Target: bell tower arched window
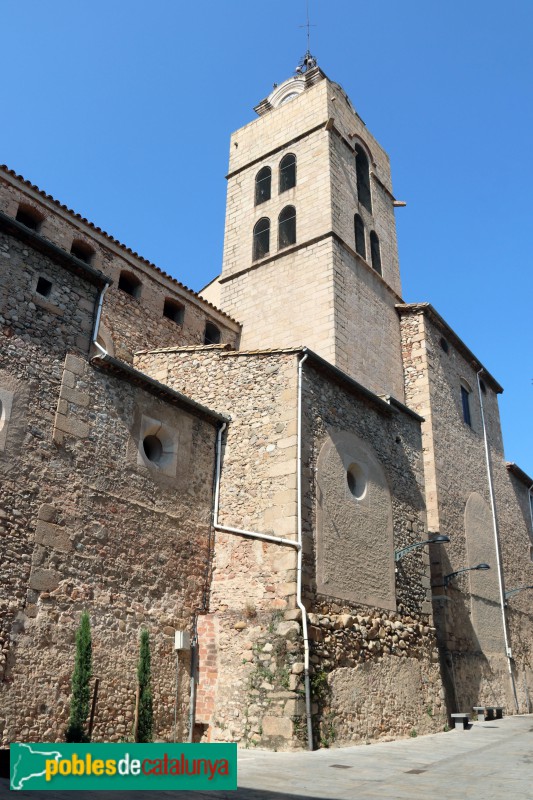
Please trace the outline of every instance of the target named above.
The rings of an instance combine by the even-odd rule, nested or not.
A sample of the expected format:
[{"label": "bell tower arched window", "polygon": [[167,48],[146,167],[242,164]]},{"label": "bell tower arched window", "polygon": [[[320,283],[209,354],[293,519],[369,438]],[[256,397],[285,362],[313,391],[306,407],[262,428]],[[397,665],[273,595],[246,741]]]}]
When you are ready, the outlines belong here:
[{"label": "bell tower arched window", "polygon": [[278,223],[278,244],[279,250],[296,243],[296,209],[292,206],[287,206],[280,212]]},{"label": "bell tower arched window", "polygon": [[282,159],[279,166],[279,193],[281,193],[292,188],[296,185],[296,156],[293,154],[287,154]]},{"label": "bell tower arched window", "polygon": [[270,167],[263,167],[257,174],[255,180],[255,205],[258,205],[268,200],[271,198],[271,177],[272,175]]},{"label": "bell tower arched window", "polygon": [[370,183],[370,173],[368,157],[362,147],[360,146],[355,148],[355,157],[358,201],[362,205],[372,214]]},{"label": "bell tower arched window", "polygon": [[373,269],[381,275],[382,274],[382,270],[379,239],[375,231],[371,231],[370,236],[371,262]]},{"label": "bell tower arched window", "polygon": [[261,218],[254,227],[253,236],[253,260],[261,259],[269,254],[270,246],[270,220],[267,218]]},{"label": "bell tower arched window", "polygon": [[354,218],[355,246],[356,251],[362,258],[366,258],[365,230],[363,221],[360,215],[356,214]]}]

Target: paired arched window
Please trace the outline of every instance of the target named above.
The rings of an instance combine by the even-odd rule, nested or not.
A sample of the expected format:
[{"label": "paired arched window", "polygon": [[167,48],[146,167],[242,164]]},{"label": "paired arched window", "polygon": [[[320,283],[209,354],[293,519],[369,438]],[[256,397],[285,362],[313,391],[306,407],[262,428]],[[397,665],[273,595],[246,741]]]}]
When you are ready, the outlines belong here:
[{"label": "paired arched window", "polygon": [[355,247],[356,251],[362,258],[366,258],[365,230],[363,221],[359,214],[354,215]]},{"label": "paired arched window", "polygon": [[362,205],[372,214],[370,183],[370,176],[369,161],[365,152],[361,146],[355,147],[355,158],[356,174],[358,201]]},{"label": "paired arched window", "polygon": [[204,338],[204,344],[208,345],[211,344],[219,344],[221,340],[221,332],[217,326],[211,322],[207,322],[205,327]]},{"label": "paired arched window", "polygon": [[257,174],[255,180],[255,205],[258,205],[270,199],[271,197],[271,179],[272,175],[270,167],[263,167]]},{"label": "paired arched window", "polygon": [[261,218],[254,227],[253,236],[253,261],[264,257],[268,255],[270,250],[270,220],[267,218]]},{"label": "paired arched window", "polygon": [[381,257],[380,250],[380,245],[378,237],[375,231],[370,231],[370,236],[371,264],[373,269],[381,275],[382,273]]},{"label": "paired arched window", "polygon": [[120,289],[131,296],[137,299],[140,295],[141,289],[141,281],[133,273],[126,271],[122,271],[119,278],[118,287]]},{"label": "paired arched window", "polygon": [[279,167],[279,193],[281,193],[292,188],[296,185],[296,156],[293,154],[287,154],[281,161]]},{"label": "paired arched window", "polygon": [[278,221],[278,247],[281,249],[296,243],[296,209],[292,206],[286,206],[280,213]]}]

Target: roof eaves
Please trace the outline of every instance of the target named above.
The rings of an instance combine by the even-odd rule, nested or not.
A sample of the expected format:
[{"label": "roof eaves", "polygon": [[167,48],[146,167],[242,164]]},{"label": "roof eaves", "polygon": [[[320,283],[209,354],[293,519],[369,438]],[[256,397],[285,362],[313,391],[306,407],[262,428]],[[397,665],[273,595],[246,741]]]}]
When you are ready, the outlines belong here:
[{"label": "roof eaves", "polygon": [[110,373],[146,390],[158,397],[201,417],[220,422],[230,422],[230,417],[216,412],[181,393],[165,385],[123,362],[107,354],[93,357],[90,362],[93,367]]},{"label": "roof eaves", "polygon": [[512,462],[506,462],[505,467],[506,465],[507,470],[512,473],[515,477],[523,483],[529,488],[533,488],[533,479],[519,467],[516,463]]},{"label": "roof eaves", "polygon": [[405,413],[419,421],[423,421],[423,418],[401,403],[388,395],[386,400],[375,394],[342,371],[320,356],[307,348],[303,348],[303,351],[308,354],[312,362],[322,370],[329,374],[340,383],[349,389],[362,396],[368,400],[381,411],[388,414],[400,412]]},{"label": "roof eaves", "polygon": [[224,344],[210,345],[199,345],[201,344],[178,346],[172,346],[160,348],[153,348],[136,351],[133,355],[157,354],[160,353],[187,352],[222,351],[231,349],[232,345],[228,343],[222,343]]},{"label": "roof eaves", "polygon": [[54,261],[73,273],[79,275],[98,288],[112,284],[112,280],[101,272],[75,256],[59,247],[49,240],[43,237],[39,233],[0,211],[0,229],[14,236],[32,248],[46,255]]},{"label": "roof eaves", "polygon": [[421,312],[428,315],[445,334],[450,340],[454,346],[466,359],[476,371],[483,370],[483,376],[492,387],[496,393],[503,393],[504,389],[467,346],[451,327],[429,302],[423,302],[421,303],[402,303],[395,306],[399,313],[406,313]]},{"label": "roof eaves", "polygon": [[60,208],[78,221],[87,226],[106,239],[167,279],[173,282],[183,290],[198,299],[235,324],[242,328],[242,323],[241,323],[200,295],[144,257],[139,254],[90,221],[35,185],[2,163],[0,169]]}]

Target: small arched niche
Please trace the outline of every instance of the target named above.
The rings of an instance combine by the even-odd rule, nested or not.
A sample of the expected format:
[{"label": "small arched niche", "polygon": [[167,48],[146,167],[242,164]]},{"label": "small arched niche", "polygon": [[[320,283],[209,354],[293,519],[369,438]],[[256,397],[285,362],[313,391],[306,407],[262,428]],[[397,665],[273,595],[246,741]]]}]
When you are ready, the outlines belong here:
[{"label": "small arched niche", "polygon": [[121,271],[118,283],[118,288],[132,297],[137,299],[140,297],[142,285],[140,279],[132,272],[124,270]]}]

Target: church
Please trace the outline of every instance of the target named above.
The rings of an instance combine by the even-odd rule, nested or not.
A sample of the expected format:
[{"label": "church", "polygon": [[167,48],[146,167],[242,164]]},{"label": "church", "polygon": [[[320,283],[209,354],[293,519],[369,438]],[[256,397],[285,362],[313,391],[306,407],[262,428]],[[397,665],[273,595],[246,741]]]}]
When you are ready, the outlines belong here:
[{"label": "church", "polygon": [[0,730],[1,741],[63,742],[69,712],[75,633],[83,611],[91,616],[94,676],[99,680],[92,741],[131,741],[136,715],[136,669],[141,629],[150,632],[155,741],[236,741],[240,746],[291,749],[353,744],[446,730],[452,714],[484,705],[502,705],[506,714],[530,712],[533,689],[533,481],[517,464],[505,462],[497,404],[503,388],[429,302],[405,303],[402,294],[395,224],[395,200],[388,156],[366,127],[340,84],[329,79],[308,52],[297,72],[256,105],[256,119],[230,136],[223,270],[198,294],[7,167],[0,168]]}]

